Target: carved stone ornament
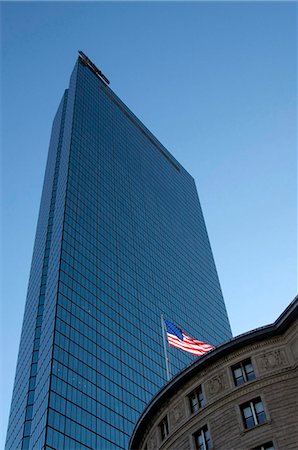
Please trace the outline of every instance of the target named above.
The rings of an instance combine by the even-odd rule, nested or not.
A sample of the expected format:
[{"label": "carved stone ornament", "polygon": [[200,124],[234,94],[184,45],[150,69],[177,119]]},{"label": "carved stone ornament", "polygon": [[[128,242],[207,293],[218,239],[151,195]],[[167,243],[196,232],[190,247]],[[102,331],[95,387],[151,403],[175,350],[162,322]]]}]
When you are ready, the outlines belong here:
[{"label": "carved stone ornament", "polygon": [[278,368],[286,365],[287,363],[287,358],[284,350],[273,350],[275,351],[270,351],[264,354],[258,358],[258,363],[260,371],[263,372]]},{"label": "carved stone ornament", "polygon": [[147,449],[150,450],[157,450],[158,448],[158,442],[156,433],[156,429],[155,431],[149,438],[147,442]]},{"label": "carved stone ornament", "polygon": [[297,360],[298,358],[298,339],[297,337],[291,345],[292,352],[294,356],[295,360]]},{"label": "carved stone ornament", "polygon": [[219,373],[219,374],[207,381],[206,385],[206,389],[208,397],[212,397],[217,395],[229,387],[227,376],[225,372],[223,372]]},{"label": "carved stone ornament", "polygon": [[185,417],[185,410],[183,401],[180,401],[170,412],[170,422],[172,427],[176,427]]}]

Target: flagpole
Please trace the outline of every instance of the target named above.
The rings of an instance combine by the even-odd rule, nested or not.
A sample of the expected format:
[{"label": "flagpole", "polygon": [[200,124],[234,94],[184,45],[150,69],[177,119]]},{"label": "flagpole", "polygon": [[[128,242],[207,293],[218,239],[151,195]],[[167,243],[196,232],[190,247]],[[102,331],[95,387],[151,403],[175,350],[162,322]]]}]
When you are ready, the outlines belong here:
[{"label": "flagpole", "polygon": [[161,321],[162,327],[163,339],[164,351],[166,367],[167,379],[168,382],[170,379],[169,363],[168,358],[167,349],[166,338],[165,325],[162,313],[161,316]]}]

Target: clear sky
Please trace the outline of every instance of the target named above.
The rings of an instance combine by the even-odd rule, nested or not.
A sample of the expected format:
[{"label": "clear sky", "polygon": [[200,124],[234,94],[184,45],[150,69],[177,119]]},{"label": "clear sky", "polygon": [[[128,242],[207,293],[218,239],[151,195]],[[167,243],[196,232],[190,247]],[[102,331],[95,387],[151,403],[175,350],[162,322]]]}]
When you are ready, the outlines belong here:
[{"label": "clear sky", "polygon": [[6,430],[39,205],[52,121],[76,59],[78,49],[83,50],[111,81],[111,87],[132,110],[195,178],[234,335],[274,321],[296,294],[297,254],[296,182],[297,112],[297,4],[289,2],[207,3],[197,2],[131,2],[127,3],[79,2],[9,2],[1,4],[2,46],[2,160],[4,201],[2,210],[3,234],[2,371],[3,385],[1,407],[3,417],[1,449]]}]

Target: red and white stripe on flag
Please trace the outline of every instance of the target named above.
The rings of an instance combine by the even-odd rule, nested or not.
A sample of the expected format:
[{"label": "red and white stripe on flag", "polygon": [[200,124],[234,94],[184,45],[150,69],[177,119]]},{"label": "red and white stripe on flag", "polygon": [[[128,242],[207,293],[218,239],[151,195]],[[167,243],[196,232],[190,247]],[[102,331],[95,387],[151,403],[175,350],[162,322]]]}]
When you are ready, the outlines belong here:
[{"label": "red and white stripe on flag", "polygon": [[191,338],[188,336],[183,332],[182,331],[183,339],[183,340],[180,339],[175,335],[168,332],[167,333],[169,345],[183,350],[198,356],[201,356],[207,352],[214,348],[214,346],[210,345],[198,340]]}]

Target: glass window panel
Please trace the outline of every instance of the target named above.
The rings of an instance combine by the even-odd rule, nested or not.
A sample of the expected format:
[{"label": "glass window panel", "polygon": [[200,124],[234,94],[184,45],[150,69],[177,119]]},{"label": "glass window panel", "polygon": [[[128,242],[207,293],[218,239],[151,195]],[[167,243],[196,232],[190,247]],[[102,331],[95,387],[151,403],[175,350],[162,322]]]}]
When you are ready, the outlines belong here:
[{"label": "glass window panel", "polygon": [[196,448],[198,450],[204,450],[211,449],[212,447],[212,443],[210,433],[207,426],[205,426],[197,432],[194,436]]},{"label": "glass window panel", "polygon": [[255,376],[253,367],[250,359],[243,361],[236,365],[232,367],[233,376],[236,387],[248,381],[255,379]]},{"label": "glass window panel", "polygon": [[251,428],[259,424],[266,422],[266,416],[264,410],[263,404],[260,398],[258,398],[253,400],[246,404],[241,405],[240,408],[242,413],[244,424],[246,428]]},{"label": "glass window panel", "polygon": [[250,381],[255,379],[255,375],[253,367],[251,362],[247,362],[244,366],[247,380]]},{"label": "glass window panel", "polygon": [[192,414],[193,413],[197,413],[201,407],[205,405],[204,397],[201,386],[199,386],[196,390],[189,395],[190,406]]}]

